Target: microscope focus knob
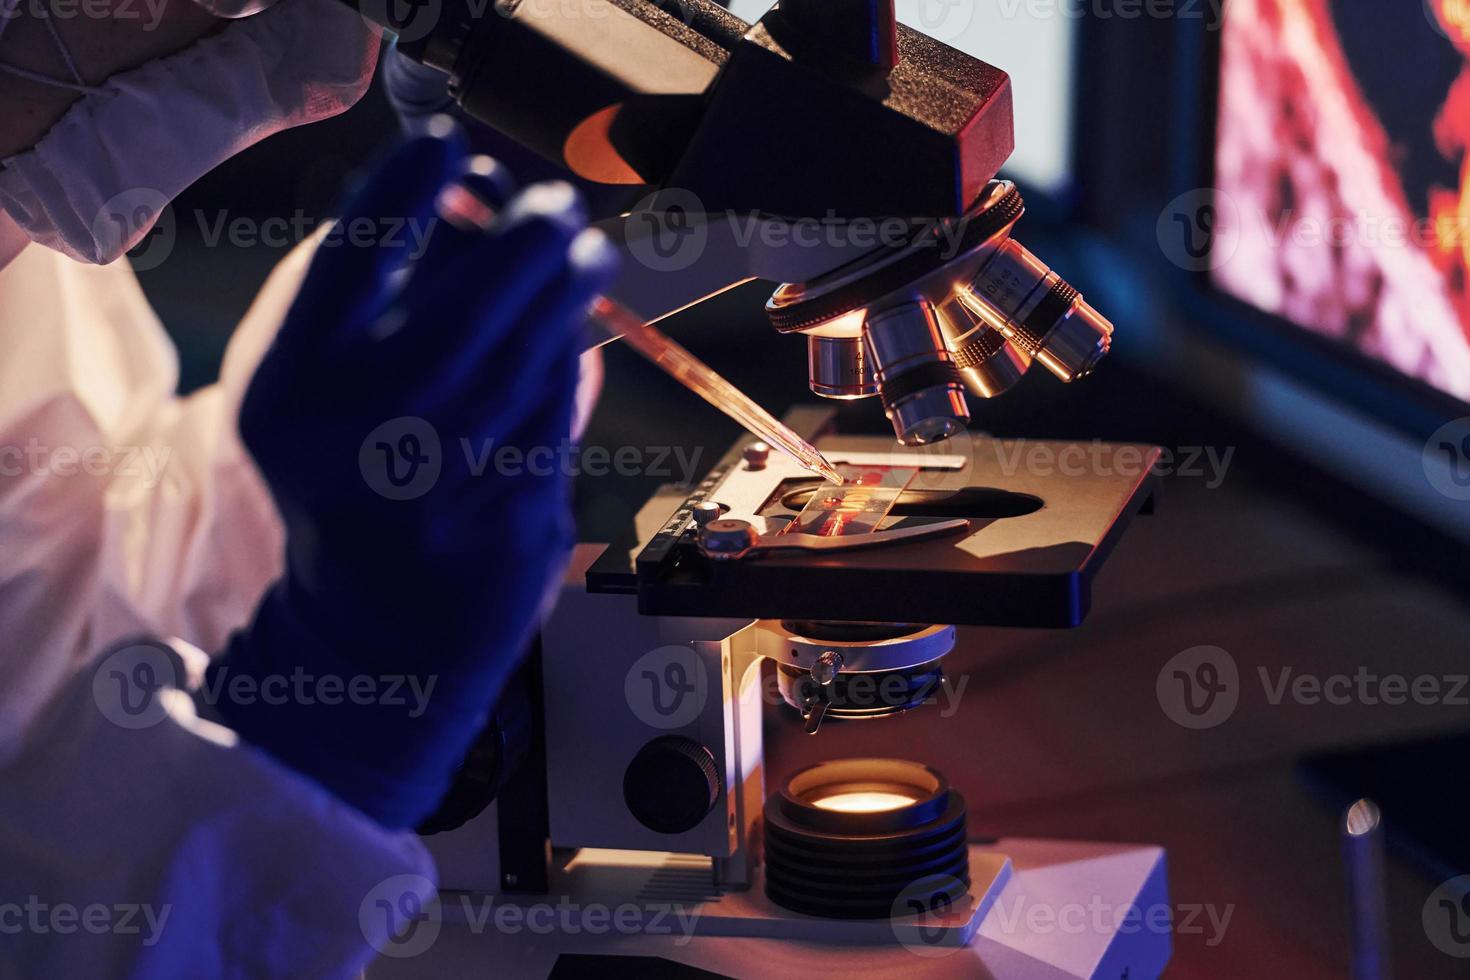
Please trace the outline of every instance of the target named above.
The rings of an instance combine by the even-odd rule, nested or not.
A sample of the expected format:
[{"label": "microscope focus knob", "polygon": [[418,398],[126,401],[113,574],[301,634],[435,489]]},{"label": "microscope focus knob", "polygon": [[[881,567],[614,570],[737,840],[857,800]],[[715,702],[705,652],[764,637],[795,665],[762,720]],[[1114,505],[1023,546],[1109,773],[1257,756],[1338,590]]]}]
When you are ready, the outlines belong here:
[{"label": "microscope focus knob", "polygon": [[626,770],[623,783],[624,800],[629,810],[642,825],[660,834],[680,834],[696,828],[718,803],[722,783],[713,755],[707,747],[689,737],[665,736],[652,740],[639,751]]},{"label": "microscope focus knob", "polygon": [[703,556],[716,561],[739,560],[754,551],[759,546],[759,535],[753,525],[747,521],[731,519],[723,519],[711,522],[701,527],[698,537],[698,546]]}]

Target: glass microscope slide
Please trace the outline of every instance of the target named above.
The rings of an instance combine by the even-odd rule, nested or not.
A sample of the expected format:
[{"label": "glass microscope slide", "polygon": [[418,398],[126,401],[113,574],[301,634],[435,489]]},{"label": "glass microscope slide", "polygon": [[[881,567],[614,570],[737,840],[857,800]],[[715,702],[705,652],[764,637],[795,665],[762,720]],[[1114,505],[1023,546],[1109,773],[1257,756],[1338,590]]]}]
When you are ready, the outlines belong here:
[{"label": "glass microscope slide", "polygon": [[917,473],[918,469],[881,466],[859,466],[843,464],[836,467],[844,482],[840,487],[819,487],[798,516],[782,533],[800,533],[824,536],[855,535],[871,533],[877,530]]}]

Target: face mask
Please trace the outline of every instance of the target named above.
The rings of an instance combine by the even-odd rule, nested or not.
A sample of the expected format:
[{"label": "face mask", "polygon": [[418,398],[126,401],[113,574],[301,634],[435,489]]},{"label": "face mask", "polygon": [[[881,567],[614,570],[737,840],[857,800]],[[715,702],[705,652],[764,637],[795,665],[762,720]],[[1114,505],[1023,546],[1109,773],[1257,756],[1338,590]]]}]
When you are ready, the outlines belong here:
[{"label": "face mask", "polygon": [[34,147],[0,163],[0,205],[31,240],[83,262],[105,264],[115,260],[144,237],[170,199],[220,163],[278,131],[337,115],[357,102],[370,82],[380,39],[363,18],[339,0],[282,0],[261,13],[231,22],[224,30],[174,54],[118,74],[96,86],[85,85],[51,20],[46,22],[72,78],[50,78],[2,64],[0,71],[84,93]]}]

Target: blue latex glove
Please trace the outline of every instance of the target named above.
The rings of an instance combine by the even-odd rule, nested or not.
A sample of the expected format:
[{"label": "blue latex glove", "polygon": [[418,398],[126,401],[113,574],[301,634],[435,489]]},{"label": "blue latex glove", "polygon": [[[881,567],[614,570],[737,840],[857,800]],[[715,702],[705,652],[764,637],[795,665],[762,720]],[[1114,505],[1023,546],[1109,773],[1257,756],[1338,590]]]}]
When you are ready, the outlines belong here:
[{"label": "blue latex glove", "polygon": [[[247,391],[241,414],[242,437],[267,481],[287,528],[287,567],[245,630],[234,636],[205,679],[218,715],[249,741],[306,774],[390,828],[411,827],[433,810],[527,645],[573,543],[568,481],[561,468],[484,466],[484,446],[558,447],[569,438],[585,307],[612,277],[616,258],[600,232],[588,231],[577,194],[567,185],[536,185],[508,202],[487,234],[437,223],[423,256],[415,258],[413,235],[352,245],[352,228],[367,229],[358,241],[380,238],[400,221],[434,221],[436,196],[467,171],[464,137],[445,119],[439,136],[422,136],[400,146],[351,199],[339,224],[345,240],[319,248],[292,309]],[[274,678],[287,678],[284,705],[237,693]],[[481,197],[509,196],[502,171],[474,180]],[[304,673],[306,697],[290,684]]]}]

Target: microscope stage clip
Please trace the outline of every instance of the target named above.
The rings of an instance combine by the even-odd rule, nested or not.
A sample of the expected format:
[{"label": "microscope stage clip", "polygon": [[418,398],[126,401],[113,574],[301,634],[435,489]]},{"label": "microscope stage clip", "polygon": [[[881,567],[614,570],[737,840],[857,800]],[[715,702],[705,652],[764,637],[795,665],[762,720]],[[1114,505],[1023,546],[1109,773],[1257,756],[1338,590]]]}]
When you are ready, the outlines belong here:
[{"label": "microscope stage clip", "polygon": [[969,530],[971,522],[966,519],[954,519],[857,535],[819,535],[799,533],[778,533],[758,534],[754,525],[748,521],[728,519],[711,522],[699,528],[698,539],[700,551],[709,559],[719,561],[739,560],[757,554],[781,550],[812,552],[845,552],[933,538]]}]

